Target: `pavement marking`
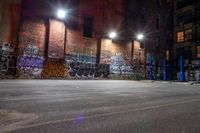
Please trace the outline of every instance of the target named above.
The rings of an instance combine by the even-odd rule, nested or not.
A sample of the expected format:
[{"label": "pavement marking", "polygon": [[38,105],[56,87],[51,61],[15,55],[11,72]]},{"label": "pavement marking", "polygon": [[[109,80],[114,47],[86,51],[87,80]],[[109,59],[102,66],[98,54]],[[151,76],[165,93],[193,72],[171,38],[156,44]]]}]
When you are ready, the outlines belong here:
[{"label": "pavement marking", "polygon": [[[121,111],[115,112],[105,113],[93,115],[87,116],[84,117],[85,120],[92,119],[100,117],[112,116],[115,115],[128,113],[141,111],[150,110],[162,108],[167,107],[183,104],[186,104],[194,102],[200,102],[200,99],[192,99],[187,101],[177,102],[171,103],[158,105],[147,107],[140,108],[136,109],[132,109]],[[9,132],[11,131],[25,129],[32,128],[36,127],[41,126],[52,124],[55,124],[63,122],[70,122],[75,120],[75,118],[71,118],[67,119],[59,120],[44,122],[45,123],[34,124],[26,126],[22,126],[18,128],[16,128],[5,132]]]}]

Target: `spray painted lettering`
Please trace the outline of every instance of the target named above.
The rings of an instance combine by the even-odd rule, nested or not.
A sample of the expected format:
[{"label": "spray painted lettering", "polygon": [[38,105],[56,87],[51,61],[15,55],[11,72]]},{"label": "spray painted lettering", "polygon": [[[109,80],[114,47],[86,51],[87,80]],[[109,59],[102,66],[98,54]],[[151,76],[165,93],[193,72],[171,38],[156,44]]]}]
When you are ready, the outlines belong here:
[{"label": "spray painted lettering", "polygon": [[29,44],[25,50],[24,51],[24,55],[31,55],[31,56],[39,54],[38,53],[38,47],[32,44]]},{"label": "spray painted lettering", "polygon": [[7,77],[14,76],[15,71],[16,67],[14,66],[15,62],[15,56],[14,58],[13,53],[14,49],[11,44],[7,43],[3,42],[5,43],[0,44],[1,49],[0,50],[0,72],[1,78],[5,78]]},{"label": "spray painted lettering", "polygon": [[9,59],[6,57],[8,56],[0,55],[0,71],[2,72],[6,72],[8,70],[9,64]]},{"label": "spray painted lettering", "polygon": [[43,66],[44,59],[42,58],[44,57],[34,56],[28,56],[22,55],[24,56],[19,56],[17,59],[17,67],[18,67],[21,78],[41,78],[41,74]]},{"label": "spray painted lettering", "polygon": [[32,67],[38,68],[42,68],[43,66],[43,58],[42,58],[38,56],[19,56],[17,60],[17,65],[19,68],[26,67],[31,67],[34,68]]},{"label": "spray painted lettering", "polygon": [[67,66],[64,64],[59,62],[53,61],[48,61],[45,65],[43,70],[42,73],[43,78],[47,79],[52,78],[67,78]]},{"label": "spray painted lettering", "polygon": [[86,55],[82,55],[78,54],[76,55],[66,55],[65,58],[65,62],[67,65],[69,69],[68,72],[68,78],[71,79],[87,79],[104,78],[108,78],[108,77],[110,73],[110,65],[99,65],[99,67],[96,67],[96,57]]},{"label": "spray painted lettering", "polygon": [[41,78],[41,73],[43,69],[44,62],[44,58],[43,57],[38,55],[38,47],[34,44],[29,44],[23,52],[23,55],[19,56],[18,55],[17,62],[17,69],[18,67],[20,77],[18,78]]}]

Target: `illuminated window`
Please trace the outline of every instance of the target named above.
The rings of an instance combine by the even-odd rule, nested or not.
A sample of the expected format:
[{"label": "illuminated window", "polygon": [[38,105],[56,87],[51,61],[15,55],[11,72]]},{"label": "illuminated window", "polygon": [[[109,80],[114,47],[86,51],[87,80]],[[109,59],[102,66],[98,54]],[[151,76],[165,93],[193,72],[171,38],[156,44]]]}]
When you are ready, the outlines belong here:
[{"label": "illuminated window", "polygon": [[191,41],[192,39],[192,29],[188,29],[190,30],[185,30],[185,41]]},{"label": "illuminated window", "polygon": [[178,32],[177,35],[177,42],[179,43],[184,42],[184,32],[182,31],[183,32]]}]

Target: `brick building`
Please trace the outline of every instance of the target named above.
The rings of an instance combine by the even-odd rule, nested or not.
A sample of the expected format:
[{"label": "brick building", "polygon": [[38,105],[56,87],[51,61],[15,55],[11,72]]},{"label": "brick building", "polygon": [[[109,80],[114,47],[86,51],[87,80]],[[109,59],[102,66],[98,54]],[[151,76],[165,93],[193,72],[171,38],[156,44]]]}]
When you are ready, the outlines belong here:
[{"label": "brick building", "polygon": [[191,1],[183,0],[179,0],[175,1],[175,24],[175,46],[176,52],[175,54],[177,55],[176,58],[179,58],[182,54],[186,60],[187,59],[193,60],[199,58],[200,58],[198,48],[199,50],[199,41],[200,37],[199,24],[200,16],[199,18],[200,8],[200,2],[195,0],[189,0]]},{"label": "brick building", "polygon": [[143,41],[142,42],[146,50],[145,51],[147,67],[147,71],[148,71],[148,67],[150,60],[153,60],[153,64],[155,65],[155,73],[154,77],[156,78],[157,73],[159,73],[162,75],[163,72],[158,72],[158,68],[163,66],[163,62],[164,58],[168,58],[166,59],[172,58],[173,38],[173,7],[172,0],[137,0],[131,1],[133,0],[127,0],[126,7],[126,19],[125,24],[128,30],[127,34],[129,34],[127,36],[131,37],[135,36],[139,33],[143,33],[145,37]]},{"label": "brick building", "polygon": [[[167,50],[171,51],[172,44],[172,18],[171,1],[153,0],[151,2],[146,0],[118,0],[114,1],[110,0],[91,0],[64,0],[18,0],[18,6],[11,6],[13,7],[8,9],[17,11],[17,15],[14,14],[15,21],[11,21],[15,26],[7,26],[7,31],[11,31],[10,34],[5,34],[1,35],[1,40],[16,44],[17,57],[16,64],[20,79],[21,78],[56,78],[79,79],[103,78],[112,79],[125,79],[144,78],[145,62],[146,60],[147,65],[152,58],[155,66],[162,65],[163,59]],[[63,19],[59,19],[57,16],[58,9],[63,9],[67,11],[67,16]],[[136,35],[139,33],[143,33],[146,38],[140,42],[136,40]],[[109,33],[114,30],[117,34],[117,37],[113,39],[109,38]],[[0,6],[3,12],[5,11],[4,6]],[[0,19],[0,23],[7,20]],[[1,11],[0,16],[3,16]],[[16,2],[17,0],[11,0]]]},{"label": "brick building", "polygon": [[[123,39],[124,31],[124,4],[122,0],[113,1],[111,0],[102,1],[96,0],[90,1],[92,0],[61,0],[57,1],[53,0],[39,0],[35,1],[31,0],[22,0],[22,10],[21,14],[19,38],[17,50],[17,67],[19,70],[19,74],[20,78],[55,78],[78,79],[105,78],[110,79],[128,79],[133,77],[133,64],[139,64],[139,61],[135,61],[133,57],[135,54],[142,63],[144,52],[138,52],[140,48],[140,43],[136,41],[132,41],[131,39]],[[64,9],[67,11],[67,15],[65,19],[59,19],[56,14],[59,9]],[[117,34],[117,38],[113,39],[109,38],[109,33],[114,30]],[[136,47],[133,47],[134,43]]]},{"label": "brick building", "polygon": [[174,57],[177,61],[177,63],[180,58],[182,55],[185,61],[186,76],[186,80],[194,80],[198,79],[197,73],[198,67],[198,61],[200,58],[200,9],[200,2],[197,0],[175,0],[174,3],[174,15],[175,13],[174,20],[174,34],[175,32],[174,39]]}]

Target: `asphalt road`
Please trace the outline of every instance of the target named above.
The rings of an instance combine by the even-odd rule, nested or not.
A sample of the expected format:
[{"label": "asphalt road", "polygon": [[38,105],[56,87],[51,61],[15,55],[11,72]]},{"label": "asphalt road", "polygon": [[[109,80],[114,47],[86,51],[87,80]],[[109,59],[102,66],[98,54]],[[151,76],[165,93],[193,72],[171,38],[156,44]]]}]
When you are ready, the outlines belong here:
[{"label": "asphalt road", "polygon": [[184,84],[154,83],[130,81],[81,81],[47,80],[24,80],[6,81],[2,80],[0,83],[0,132],[23,133],[200,133],[200,86],[195,86]]}]

